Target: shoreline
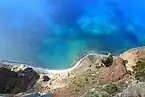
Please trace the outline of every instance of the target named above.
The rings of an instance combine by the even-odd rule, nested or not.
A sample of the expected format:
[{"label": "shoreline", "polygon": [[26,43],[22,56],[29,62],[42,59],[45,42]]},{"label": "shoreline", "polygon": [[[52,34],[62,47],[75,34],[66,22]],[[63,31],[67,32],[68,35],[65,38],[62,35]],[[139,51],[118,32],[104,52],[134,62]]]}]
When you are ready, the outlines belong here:
[{"label": "shoreline", "polygon": [[85,55],[80,58],[75,62],[74,61],[74,65],[71,65],[73,66],[66,69],[52,69],[46,68],[46,69],[38,67],[31,66],[30,64],[18,62],[9,61],[3,60],[0,62],[2,64],[4,64],[12,66],[18,66],[23,65],[27,67],[33,68],[34,70],[48,74],[56,74],[63,73],[67,73],[73,70],[78,67],[83,60],[90,55],[94,55],[102,57],[100,56],[107,56],[104,54],[100,54],[93,52],[94,53],[89,53]]},{"label": "shoreline", "polygon": [[[106,56],[102,54],[89,53],[91,54],[88,54],[84,56],[77,61],[76,62],[72,67],[66,69],[58,70],[48,70],[47,68],[48,73],[65,73],[73,70],[78,67],[83,60],[90,55],[102,56]],[[46,69],[45,68],[45,70],[46,70]]]}]

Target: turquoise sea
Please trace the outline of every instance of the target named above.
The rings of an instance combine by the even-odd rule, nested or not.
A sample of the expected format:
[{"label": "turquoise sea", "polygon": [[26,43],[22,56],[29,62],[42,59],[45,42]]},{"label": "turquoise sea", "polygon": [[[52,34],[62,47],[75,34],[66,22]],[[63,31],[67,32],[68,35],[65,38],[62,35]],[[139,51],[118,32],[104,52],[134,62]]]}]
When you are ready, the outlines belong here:
[{"label": "turquoise sea", "polygon": [[110,52],[115,55],[119,54],[130,48],[145,45],[145,0],[0,0],[0,60],[6,60],[27,63],[38,67],[56,69],[62,69],[70,67],[78,58],[82,56],[86,53],[91,51],[96,52]]}]

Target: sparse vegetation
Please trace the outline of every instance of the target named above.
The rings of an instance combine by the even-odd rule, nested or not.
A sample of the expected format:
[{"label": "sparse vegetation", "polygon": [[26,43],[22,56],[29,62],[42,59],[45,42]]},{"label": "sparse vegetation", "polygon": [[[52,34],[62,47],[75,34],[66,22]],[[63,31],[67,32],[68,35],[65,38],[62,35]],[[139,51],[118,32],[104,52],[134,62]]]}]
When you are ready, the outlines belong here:
[{"label": "sparse vegetation", "polygon": [[88,91],[85,95],[85,97],[110,97],[112,96],[108,93],[104,91]]},{"label": "sparse vegetation", "polygon": [[104,91],[113,96],[114,95],[117,93],[121,92],[125,86],[125,84],[109,84],[107,85],[100,90]]},{"label": "sparse vegetation", "polygon": [[139,61],[135,64],[137,64],[134,68],[135,73],[134,74],[136,79],[140,81],[145,81],[145,62],[141,61]]},{"label": "sparse vegetation", "polygon": [[92,64],[93,63],[96,61],[94,55],[89,55],[88,57]]},{"label": "sparse vegetation", "polygon": [[99,97],[99,94],[95,91],[91,91],[87,92],[88,93],[84,96],[87,97]]},{"label": "sparse vegetation", "polygon": [[107,85],[102,87],[101,85],[101,87],[97,87],[93,90],[89,90],[85,95],[85,97],[112,97],[118,93],[122,92],[125,87],[126,89],[126,84],[109,84]]}]

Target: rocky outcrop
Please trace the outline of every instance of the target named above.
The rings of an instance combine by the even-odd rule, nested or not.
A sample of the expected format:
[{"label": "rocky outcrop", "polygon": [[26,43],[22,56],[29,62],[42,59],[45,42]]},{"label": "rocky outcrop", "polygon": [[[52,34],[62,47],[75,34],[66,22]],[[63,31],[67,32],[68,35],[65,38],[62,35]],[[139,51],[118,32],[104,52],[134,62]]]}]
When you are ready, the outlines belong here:
[{"label": "rocky outcrop", "polygon": [[28,90],[32,88],[39,78],[39,76],[36,71],[35,71],[31,68],[26,68],[23,70],[16,71],[12,71],[9,69],[4,67],[0,67],[0,94],[14,94],[27,91]]},{"label": "rocky outcrop", "polygon": [[105,57],[103,57],[102,61],[103,65],[107,67],[112,65],[113,61],[113,57],[110,53]]},{"label": "rocky outcrop", "polygon": [[140,81],[145,81],[145,47],[141,47],[137,48],[134,48],[125,52],[119,56],[121,57],[128,62],[126,63],[128,64],[125,64],[128,71],[130,71],[134,77],[136,79]]},{"label": "rocky outcrop", "polygon": [[126,60],[127,64],[126,65],[127,70],[131,71],[132,73],[133,71],[133,67],[137,65],[135,64],[139,61],[145,61],[145,47],[137,47],[139,48],[134,48],[127,51],[120,55],[121,58],[125,60]]},{"label": "rocky outcrop", "polygon": [[116,57],[114,60],[113,64],[109,67],[104,69],[105,70],[101,69],[99,75],[102,77],[98,79],[102,80],[101,81],[101,84],[108,84],[114,82],[122,82],[126,80],[129,75],[128,71],[126,69],[124,60],[119,57]]},{"label": "rocky outcrop", "polygon": [[45,75],[43,77],[43,81],[46,82],[50,80],[51,78]]}]

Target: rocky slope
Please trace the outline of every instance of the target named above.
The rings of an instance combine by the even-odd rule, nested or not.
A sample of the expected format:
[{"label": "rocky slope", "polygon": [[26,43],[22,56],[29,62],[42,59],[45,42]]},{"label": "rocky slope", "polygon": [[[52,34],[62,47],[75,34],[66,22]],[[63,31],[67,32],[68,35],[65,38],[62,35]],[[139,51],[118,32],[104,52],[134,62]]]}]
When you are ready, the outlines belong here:
[{"label": "rocky slope", "polygon": [[[32,68],[28,66],[21,65],[15,66],[4,64],[4,62],[1,62],[0,73],[0,93],[3,94],[12,94],[16,97],[22,97],[24,93],[26,97],[27,93],[35,93],[35,97],[37,97],[36,94],[38,93],[39,97],[41,96],[38,92],[43,93],[52,93],[53,97],[145,97],[145,47],[140,47],[138,48],[134,48],[125,52],[122,54],[118,56],[113,56],[110,54],[106,55],[102,55],[93,53],[87,55],[80,59],[75,65],[75,66],[66,70],[61,70],[56,72],[52,72],[52,70],[46,70],[42,69]],[[27,96],[27,97],[31,96],[29,95]]]}]

